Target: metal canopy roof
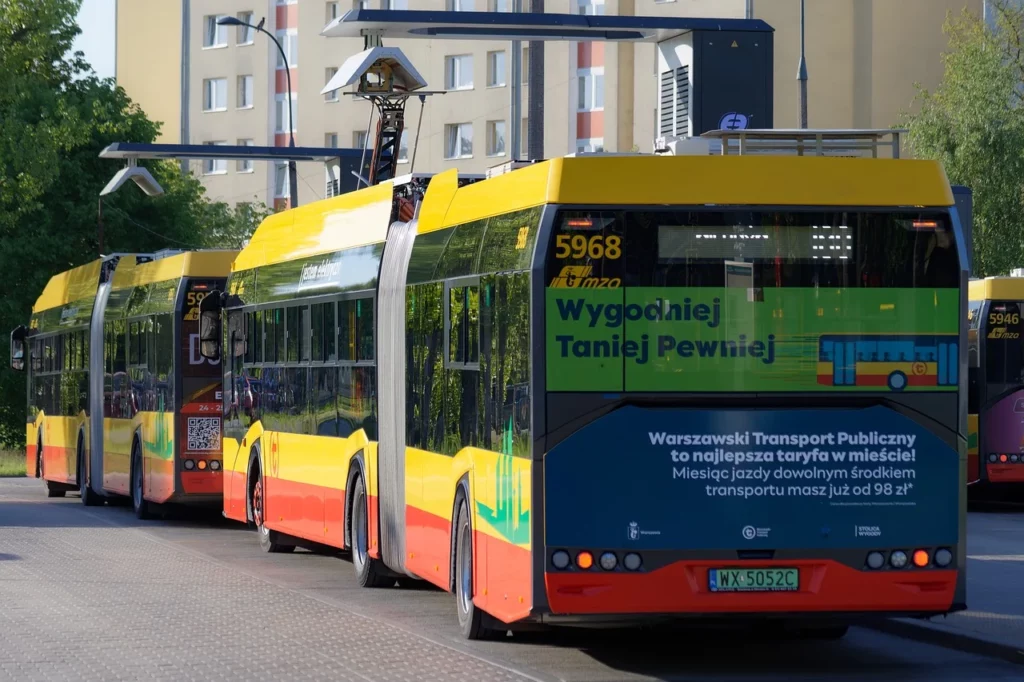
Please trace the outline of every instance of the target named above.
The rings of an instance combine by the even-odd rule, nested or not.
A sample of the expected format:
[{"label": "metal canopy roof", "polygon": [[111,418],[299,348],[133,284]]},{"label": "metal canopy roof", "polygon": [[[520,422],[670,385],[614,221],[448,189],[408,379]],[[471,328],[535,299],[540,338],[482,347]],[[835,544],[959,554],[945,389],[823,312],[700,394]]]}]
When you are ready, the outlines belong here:
[{"label": "metal canopy roof", "polygon": [[332,160],[342,158],[358,159],[363,153],[363,149],[322,148],[316,147],[268,147],[225,145],[193,145],[130,143],[112,143],[99,154],[102,159],[207,159],[211,158],[235,160],[245,159],[274,161],[319,162],[327,163]]},{"label": "metal canopy roof", "polygon": [[627,41],[660,42],[694,30],[768,32],[774,29],[763,20],[670,17],[651,17],[533,13],[382,10],[354,9],[332,21],[321,33],[328,37],[356,38],[371,34],[390,39],[435,39],[440,38],[490,40],[588,41]]}]

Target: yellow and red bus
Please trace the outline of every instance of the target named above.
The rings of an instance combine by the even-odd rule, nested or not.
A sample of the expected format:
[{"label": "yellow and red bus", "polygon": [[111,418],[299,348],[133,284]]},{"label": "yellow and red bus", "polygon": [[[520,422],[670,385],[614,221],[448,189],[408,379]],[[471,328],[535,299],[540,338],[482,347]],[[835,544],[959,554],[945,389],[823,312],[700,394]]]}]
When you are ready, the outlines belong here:
[{"label": "yellow and red bus", "polygon": [[[264,551],[289,551],[304,542],[351,549],[358,584],[377,587],[417,578],[454,593],[461,630],[471,639],[532,624],[587,623],[670,617],[775,618],[819,626],[818,635],[842,636],[848,620],[865,614],[927,616],[965,608],[962,459],[966,456],[966,382],[947,380],[966,366],[964,241],[949,185],[938,163],[910,160],[751,156],[623,156],[552,159],[479,179],[445,173],[394,180],[269,217],[235,261],[225,294],[203,301],[203,353],[224,358],[225,516],[255,526]],[[905,337],[942,350],[954,369],[933,381],[819,381],[822,343],[839,335]]]},{"label": "yellow and red bus", "polygon": [[1024,277],[988,277],[970,281],[968,312],[969,336],[969,439],[968,483],[976,483],[1014,486],[1024,483],[1024,339],[1024,322],[1021,317],[1024,304]]},{"label": "yellow and red bus", "polygon": [[111,255],[52,277],[36,302],[28,328],[20,327],[12,332],[12,367],[27,372],[28,408],[26,459],[28,475],[44,479],[49,497],[63,497],[68,491],[79,491],[83,503],[89,507],[123,495],[131,498],[136,514],[143,519],[152,515],[151,505],[169,503],[220,505],[223,493],[221,462],[220,366],[199,354],[199,303],[209,291],[222,289],[236,251],[206,251]]}]

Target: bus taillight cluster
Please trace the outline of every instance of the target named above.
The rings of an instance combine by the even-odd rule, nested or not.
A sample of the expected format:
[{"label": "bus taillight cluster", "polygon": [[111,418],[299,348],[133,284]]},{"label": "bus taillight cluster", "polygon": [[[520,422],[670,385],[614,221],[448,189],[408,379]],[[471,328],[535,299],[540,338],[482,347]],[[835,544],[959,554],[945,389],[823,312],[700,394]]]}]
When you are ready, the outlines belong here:
[{"label": "bus taillight cluster", "polygon": [[208,470],[214,472],[220,471],[221,467],[221,462],[218,460],[196,460],[186,459],[183,464],[185,470],[190,471],[204,471]]},{"label": "bus taillight cluster", "polygon": [[573,568],[581,570],[592,570],[596,566],[605,571],[614,571],[618,569],[623,569],[627,571],[638,571],[642,566],[642,559],[640,555],[634,552],[627,553],[620,562],[619,556],[615,552],[607,551],[600,553],[595,563],[595,553],[585,550],[577,552],[573,558],[568,550],[557,550],[551,554],[551,565],[558,570],[567,570]]},{"label": "bus taillight cluster", "polygon": [[888,566],[893,569],[903,569],[909,567],[922,569],[931,567],[946,568],[950,565],[953,559],[953,553],[948,548],[940,548],[936,550],[926,549],[917,549],[911,552],[902,550],[882,551],[871,551],[866,558],[866,565],[869,569],[878,570]]},{"label": "bus taillight cluster", "polygon": [[1024,464],[1024,455],[1020,455],[1015,453],[991,453],[988,458],[989,463],[1008,464]]}]

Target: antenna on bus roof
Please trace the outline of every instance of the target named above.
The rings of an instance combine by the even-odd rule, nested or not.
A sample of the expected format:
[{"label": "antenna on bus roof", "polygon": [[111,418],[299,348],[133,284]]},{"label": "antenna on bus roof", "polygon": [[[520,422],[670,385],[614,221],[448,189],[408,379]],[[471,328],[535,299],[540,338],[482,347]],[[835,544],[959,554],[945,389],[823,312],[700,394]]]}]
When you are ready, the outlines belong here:
[{"label": "antenna on bus roof", "polygon": [[[422,91],[427,83],[399,48],[382,47],[380,31],[367,31],[364,35],[364,50],[348,58],[320,93],[325,94],[354,84],[356,89],[348,94],[373,102],[367,134],[372,127],[374,110],[378,115],[368,179],[354,173],[358,180],[369,186],[394,177],[405,125],[405,109],[408,98],[414,95],[419,97],[421,104],[419,120],[421,124],[426,95],[442,93]],[[418,123],[416,137],[417,144],[420,130]],[[416,155],[414,142],[413,160]]]}]

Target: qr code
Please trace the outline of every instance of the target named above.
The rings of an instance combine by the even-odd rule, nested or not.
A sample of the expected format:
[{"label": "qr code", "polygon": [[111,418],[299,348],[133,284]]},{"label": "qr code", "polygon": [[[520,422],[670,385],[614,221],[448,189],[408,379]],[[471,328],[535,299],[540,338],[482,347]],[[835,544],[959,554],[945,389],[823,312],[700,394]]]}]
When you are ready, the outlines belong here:
[{"label": "qr code", "polygon": [[187,424],[187,450],[195,452],[216,452],[221,450],[221,419],[217,417],[189,417]]}]

